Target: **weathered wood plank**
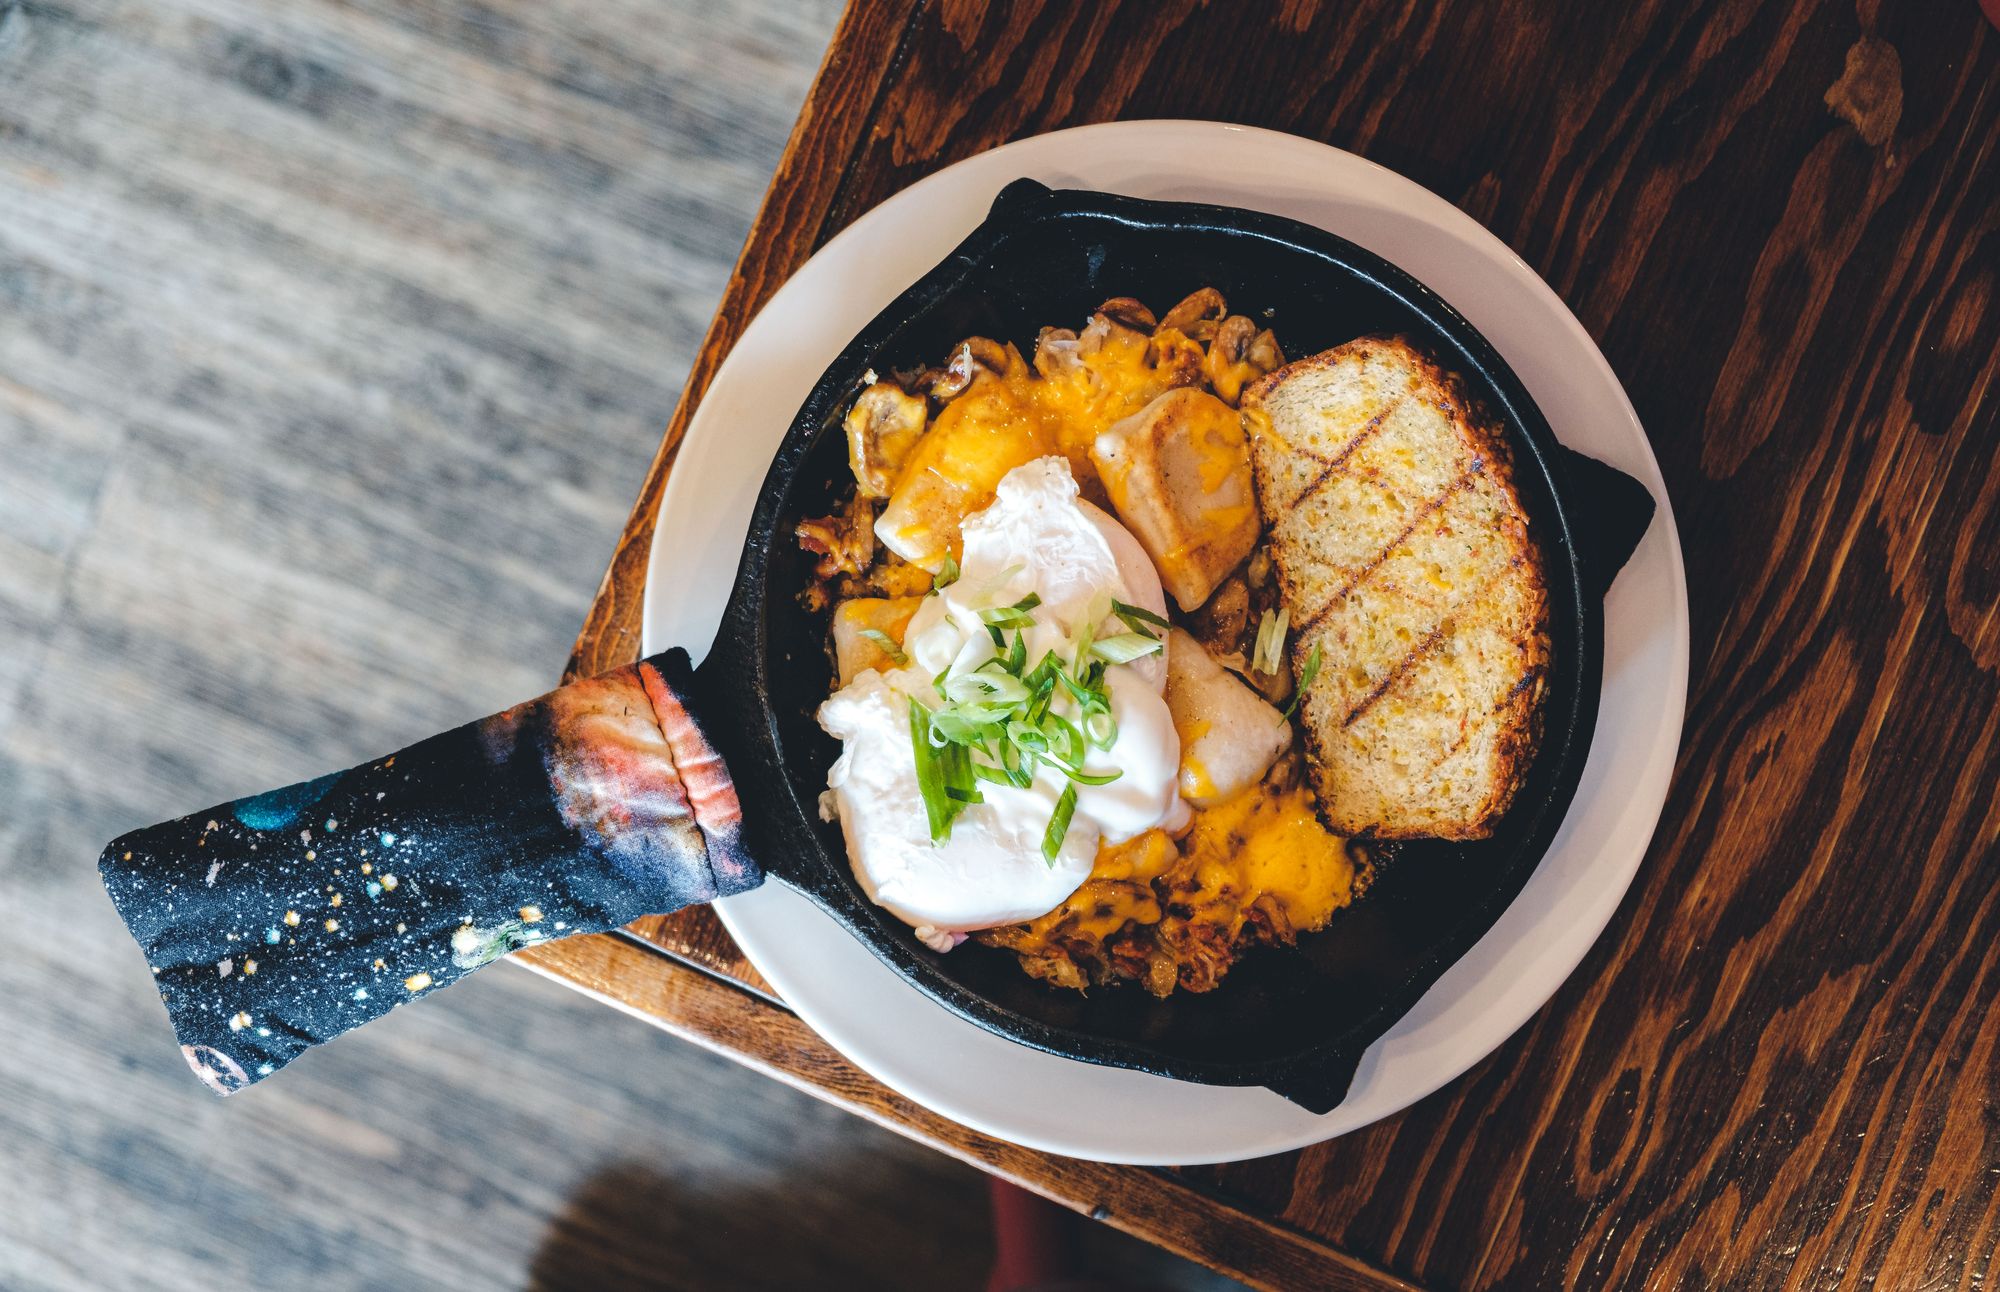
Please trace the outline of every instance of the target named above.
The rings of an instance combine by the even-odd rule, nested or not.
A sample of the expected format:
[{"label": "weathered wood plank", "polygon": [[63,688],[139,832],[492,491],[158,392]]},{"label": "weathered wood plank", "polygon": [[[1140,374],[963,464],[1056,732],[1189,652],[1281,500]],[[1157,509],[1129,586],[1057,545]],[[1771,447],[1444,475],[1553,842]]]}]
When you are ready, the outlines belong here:
[{"label": "weathered wood plank", "polygon": [[739,988],[654,957],[652,964],[633,960],[618,938],[601,935],[546,944],[519,954],[527,965],[771,1076],[1118,1228],[1176,1250],[1261,1288],[1320,1288],[1328,1292],[1413,1288],[1295,1230],[1241,1210],[1219,1206],[1191,1185],[1162,1173],[1049,1156],[971,1132],[885,1089],[833,1052],[788,1009],[748,1000]]}]

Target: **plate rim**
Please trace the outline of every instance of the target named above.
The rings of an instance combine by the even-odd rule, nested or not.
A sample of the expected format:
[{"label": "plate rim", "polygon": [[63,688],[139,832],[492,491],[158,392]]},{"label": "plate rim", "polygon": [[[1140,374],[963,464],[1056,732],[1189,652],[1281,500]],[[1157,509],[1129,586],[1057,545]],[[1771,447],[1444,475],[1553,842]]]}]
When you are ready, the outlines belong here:
[{"label": "plate rim", "polygon": [[[706,406],[732,375],[732,368],[761,324],[784,315],[788,291],[817,264],[827,273],[880,224],[920,207],[927,195],[947,185],[968,183],[977,190],[992,173],[1004,175],[994,189],[1023,174],[1043,178],[1051,168],[1061,168],[1064,154],[1074,155],[1112,134],[1131,144],[1152,135],[1154,144],[1189,133],[1246,135],[1264,148],[1335,160],[1348,176],[1321,186],[1329,196],[1343,188],[1359,192],[1354,176],[1361,175],[1395,192],[1406,219],[1414,208],[1439,219],[1507,274],[1509,288],[1541,293],[1546,313],[1568,334],[1569,344],[1592,361],[1634,433],[1644,461],[1632,463],[1659,503],[1656,521],[1665,538],[1672,595],[1671,615],[1673,668],[1670,688],[1675,694],[1656,742],[1671,745],[1664,773],[1657,776],[1657,798],[1648,785],[1645,832],[1615,884],[1605,886],[1602,915],[1586,937],[1574,938],[1574,956],[1549,980],[1546,992],[1533,988],[1502,998],[1513,1005],[1503,1029],[1482,1028],[1483,1038],[1433,1072],[1427,1072],[1404,1097],[1358,1121],[1342,1117],[1340,1107],[1318,1119],[1298,1111],[1311,1124],[1280,1132],[1238,1145],[1206,1148],[1139,1150],[1094,1147],[994,1119],[896,1079],[893,1063],[881,1062],[868,1045],[857,1044],[830,1012],[822,1009],[813,992],[783,964],[757,954],[752,945],[760,941],[754,930],[761,891],[716,903],[717,914],[753,965],[771,982],[802,1019],[847,1058],[885,1084],[934,1111],[981,1132],[1046,1151],[1110,1161],[1157,1164],[1218,1161],[1299,1147],[1354,1129],[1391,1114],[1446,1085],[1498,1047],[1547,1002],[1596,943],[1625,895],[1654,834],[1664,803],[1684,719],[1689,647],[1689,627],[1684,569],[1672,511],[1656,459],[1624,388],[1580,322],[1548,285],[1494,235],[1441,198],[1409,180],[1365,158],[1303,137],[1225,123],[1167,119],[1096,124],[1058,131],[1013,142],[963,160],[924,177],[870,209],[825,244],[787,280],[749,323],[717,368],[708,389],[690,417],[679,451],[684,454],[695,439]],[[667,584],[655,578],[666,566],[659,539],[669,527],[656,521],[648,555],[648,576],[642,603],[642,643],[647,654],[659,650],[655,590]],[[671,472],[661,495],[659,518],[670,515],[678,496],[690,489],[691,472]],[[1041,1060],[1110,1075],[1122,1072],[1042,1053]],[[1044,155],[1039,174],[1033,166],[1006,167],[1001,159],[1024,154]],[[1138,1073],[1121,1074],[1219,1094],[1236,1091],[1173,1081]],[[896,984],[924,1009],[953,1016],[898,979]],[[1549,851],[1553,852],[1584,799],[1580,788]],[[1085,175],[1080,182],[1112,192],[1131,192],[1117,183],[1100,183]],[[1272,209],[1257,203],[1255,190],[1245,190],[1242,205],[1255,210]],[[1354,240],[1351,231],[1305,220],[1338,237]],[[822,913],[815,911],[842,939],[849,936]],[[1404,1015],[1405,1021],[1423,1009],[1422,1001]],[[836,348],[847,341],[844,335],[831,339]],[[1146,191],[1133,196],[1160,197],[1160,192]],[[1528,895],[1525,888],[1508,910]],[[1218,177],[1204,173],[1199,178],[1213,182]],[[1608,692],[1609,673],[1599,687]]]}]

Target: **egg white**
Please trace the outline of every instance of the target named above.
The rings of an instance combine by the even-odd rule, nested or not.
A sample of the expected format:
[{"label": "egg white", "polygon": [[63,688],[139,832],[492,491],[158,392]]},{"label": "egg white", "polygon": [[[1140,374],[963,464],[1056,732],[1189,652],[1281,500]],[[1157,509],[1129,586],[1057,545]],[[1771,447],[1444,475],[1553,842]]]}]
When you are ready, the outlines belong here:
[{"label": "egg white", "polygon": [[1105,679],[1118,731],[1109,750],[1090,749],[1086,771],[1122,773],[1108,785],[1078,787],[1075,813],[1053,864],[1043,860],[1042,841],[1066,778],[1044,766],[1028,788],[982,783],[983,802],[964,809],[944,844],[931,844],[911,743],[908,696],[929,694],[937,672],[973,670],[996,652],[977,612],[1039,594],[1025,642],[1031,663],[1052,649],[1066,654],[1086,617],[1109,596],[1164,617],[1167,608],[1161,581],[1137,540],[1112,517],[1081,498],[1066,459],[1048,456],[1014,469],[1000,482],[994,504],[965,520],[959,580],[924,601],[909,624],[903,646],[911,662],[886,671],[866,670],[822,704],[818,720],[844,746],[827,779],[857,879],[870,898],[915,927],[961,933],[1033,918],[1058,906],[1089,877],[1101,841],[1117,842],[1155,827],[1179,828],[1188,811],[1176,792],[1180,745],[1163,694],[1167,672],[1164,652],[1109,668]]}]

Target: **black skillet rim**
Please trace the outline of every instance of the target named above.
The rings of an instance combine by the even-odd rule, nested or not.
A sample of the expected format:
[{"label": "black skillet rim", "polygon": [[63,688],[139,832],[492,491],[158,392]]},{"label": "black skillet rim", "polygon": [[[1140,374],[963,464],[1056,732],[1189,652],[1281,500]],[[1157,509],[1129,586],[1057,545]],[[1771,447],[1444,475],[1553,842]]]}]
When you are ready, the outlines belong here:
[{"label": "black skillet rim", "polygon": [[[760,491],[734,590],[697,693],[721,721],[708,724],[745,794],[747,840],[771,872],[812,899],[911,985],[962,1018],[1031,1048],[1079,1060],[1218,1086],[1266,1086],[1318,1112],[1342,1099],[1363,1052],[1394,1025],[1490,929],[1536,869],[1572,803],[1594,732],[1601,684],[1603,636],[1601,600],[1588,594],[1560,445],[1522,384],[1482,334],[1431,289],[1390,262],[1334,234],[1282,217],[1222,206],[1141,199],[1017,180],[997,195],[989,217],[945,259],[880,311],[825,370],[788,429]],[[1086,214],[1140,227],[1205,228],[1266,239],[1339,266],[1396,299],[1454,343],[1500,402],[1490,410],[1507,428],[1518,472],[1532,465],[1547,483],[1549,512],[1534,514],[1552,587],[1551,614],[1566,600],[1576,613],[1570,692],[1547,697],[1539,758],[1559,756],[1544,796],[1511,809],[1535,814],[1500,883],[1454,927],[1432,942],[1420,965],[1359,1024],[1283,1055],[1239,1062],[1192,1059],[1137,1042],[1091,1035],[1015,1014],[962,987],[923,959],[912,936],[887,936],[853,879],[846,856],[829,854],[812,825],[820,784],[802,788],[785,766],[771,695],[768,620],[771,544],[787,540],[787,502],[819,435],[838,420],[872,359],[896,332],[978,271],[1005,240],[1042,219]]]}]

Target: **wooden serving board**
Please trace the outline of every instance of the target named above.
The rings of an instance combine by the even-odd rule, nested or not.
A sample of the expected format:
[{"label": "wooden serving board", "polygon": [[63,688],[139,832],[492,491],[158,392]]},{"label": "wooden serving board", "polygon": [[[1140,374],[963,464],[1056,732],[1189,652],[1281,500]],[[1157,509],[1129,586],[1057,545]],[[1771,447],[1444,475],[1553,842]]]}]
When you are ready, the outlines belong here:
[{"label": "wooden serving board", "polygon": [[1274,1287],[1987,1286],[2000,1270],[2000,399],[2000,38],[1971,3],[1511,0],[1452,6],[1384,1],[1200,5],[1152,0],[995,4],[857,1],[839,27],[579,639],[570,670],[591,673],[635,659],[647,552],[663,485],[693,407],[749,317],[815,248],[875,203],[936,168],[1013,138],[1116,117],[1212,117],[1293,131],[1372,157],[1445,195],[1494,230],[1562,294],[1619,372],[1653,438],[1682,527],[1694,619],[1694,676],[1681,761],[1654,845],[1621,911],[1579,971],[1524,1030],[1466,1075],[1399,1116],[1307,1151],[1224,1167],[1158,1170],[1077,1164],[980,1137],[914,1106],[849,1066],[787,1010],[705,911],[534,950],[533,966],[714,1050],[1254,1284]]}]

